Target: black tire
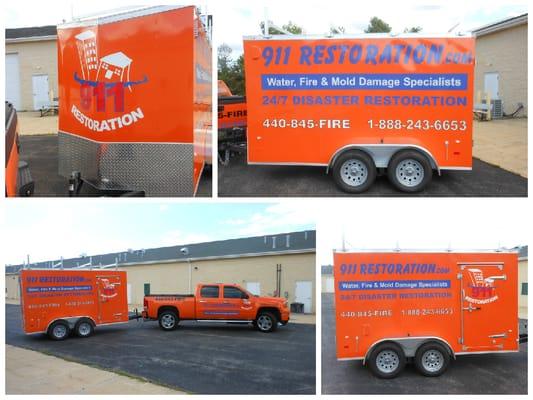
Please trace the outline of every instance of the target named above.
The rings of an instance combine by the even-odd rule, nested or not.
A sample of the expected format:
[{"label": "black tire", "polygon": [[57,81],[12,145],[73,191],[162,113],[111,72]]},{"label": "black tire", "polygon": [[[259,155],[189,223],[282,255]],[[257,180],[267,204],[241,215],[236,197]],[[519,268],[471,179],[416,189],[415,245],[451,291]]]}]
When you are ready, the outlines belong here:
[{"label": "black tire", "polygon": [[373,374],[379,378],[388,379],[394,378],[404,369],[406,362],[405,354],[400,346],[392,342],[388,342],[377,345],[371,353],[368,360],[368,365]]},{"label": "black tire", "polygon": [[439,342],[431,342],[422,345],[418,349],[415,356],[414,362],[417,369],[423,376],[434,377],[442,375],[448,367],[450,360],[450,354],[447,348]]},{"label": "black tire", "polygon": [[68,323],[65,321],[60,320],[51,324],[49,328],[48,329],[47,333],[50,339],[54,340],[59,341],[67,339],[70,333],[70,329]]},{"label": "black tire", "polygon": [[268,333],[277,330],[278,320],[274,314],[270,312],[264,311],[265,312],[260,312],[257,316],[256,320],[254,321],[254,325],[259,332]]},{"label": "black tire", "polygon": [[178,327],[179,319],[177,315],[174,311],[164,311],[160,314],[158,319],[159,321],[159,325],[163,330],[168,331],[174,330]]},{"label": "black tire", "polygon": [[[430,162],[426,156],[415,150],[405,150],[397,153],[392,157],[388,165],[387,170],[388,179],[397,190],[409,193],[413,193],[421,191],[428,185],[432,178],[433,171]],[[404,172],[404,168],[409,168],[409,172]]]},{"label": "black tire", "polygon": [[75,326],[74,331],[77,336],[81,338],[86,338],[92,336],[94,332],[94,327],[93,322],[86,318],[82,318],[77,322]]},{"label": "black tire", "polygon": [[[375,165],[371,157],[362,151],[358,150],[349,150],[340,155],[335,162],[332,169],[333,173],[333,178],[337,186],[342,190],[349,193],[361,193],[367,190],[372,185],[375,180],[377,173]],[[350,172],[350,168],[354,168],[353,172]],[[366,177],[364,172],[366,169]]]}]

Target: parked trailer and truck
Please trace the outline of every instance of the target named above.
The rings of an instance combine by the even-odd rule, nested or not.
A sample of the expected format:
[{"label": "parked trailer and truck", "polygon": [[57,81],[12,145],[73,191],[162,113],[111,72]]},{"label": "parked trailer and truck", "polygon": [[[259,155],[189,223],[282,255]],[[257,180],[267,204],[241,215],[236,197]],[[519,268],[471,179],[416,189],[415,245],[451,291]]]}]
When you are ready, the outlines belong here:
[{"label": "parked trailer and truck", "polygon": [[420,192],[430,182],[434,169],[440,174],[443,170],[472,170],[472,146],[474,63],[474,39],[466,36],[405,34],[394,36],[386,34],[366,34],[359,36],[333,36],[329,37],[286,35],[244,37],[244,53],[247,109],[247,164],[322,166],[331,171],[336,184],[346,192],[361,193],[371,186],[379,172],[386,170],[390,183],[403,192]]},{"label": "parked trailer and truck", "polygon": [[392,378],[401,373],[407,361],[412,361],[420,373],[426,376],[439,376],[447,369],[450,360],[460,355],[494,353],[518,352],[520,339],[518,312],[518,254],[514,251],[352,251],[339,250],[334,252],[335,307],[336,321],[336,347],[338,360],[362,360],[376,376],[383,378]]},{"label": "parked trailer and truck", "polygon": [[59,174],[69,179],[69,194],[77,195],[83,183],[109,194],[133,193],[150,196],[190,196],[195,195],[205,163],[211,164],[211,67],[210,18],[204,18],[194,6],[154,6],[81,19],[58,26],[59,114]]},{"label": "parked trailer and truck", "polygon": [[195,295],[183,294],[158,294],[145,296],[143,313],[128,311],[127,272],[106,269],[84,270],[40,269],[25,269],[20,272],[20,285],[22,320],[23,331],[27,334],[45,333],[53,340],[64,340],[72,333],[83,338],[91,336],[97,326],[125,323],[133,319],[143,319],[147,321],[158,321],[161,328],[168,331],[176,329],[180,320],[189,320],[209,322],[222,322],[251,324],[261,332],[274,332],[279,324],[286,325],[290,317],[287,300],[283,298],[256,296],[235,284],[199,284]]}]

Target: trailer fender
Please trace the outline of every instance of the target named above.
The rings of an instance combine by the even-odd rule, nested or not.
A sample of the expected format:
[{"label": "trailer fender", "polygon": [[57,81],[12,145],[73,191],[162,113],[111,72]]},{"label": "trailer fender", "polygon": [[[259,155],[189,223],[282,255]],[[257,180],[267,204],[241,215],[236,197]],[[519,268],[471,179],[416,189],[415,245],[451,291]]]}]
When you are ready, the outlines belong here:
[{"label": "trailer fender", "polygon": [[399,151],[412,149],[419,152],[428,158],[432,168],[440,175],[440,168],[431,152],[421,146],[410,144],[350,144],[340,148],[333,154],[328,163],[327,172],[332,168],[335,162],[342,153],[349,150],[359,150],[364,152],[371,157],[375,164],[376,168],[387,168],[388,165],[392,157]]},{"label": "trailer fender", "polygon": [[373,343],[368,349],[363,360],[363,364],[365,364],[373,350],[376,346],[382,343],[386,342],[390,342],[398,344],[402,349],[406,357],[409,358],[415,357],[416,352],[419,347],[424,344],[431,342],[437,342],[441,344],[447,348],[451,357],[455,359],[456,357],[449,343],[445,340],[439,337],[405,337],[403,338],[387,338],[379,340]]}]

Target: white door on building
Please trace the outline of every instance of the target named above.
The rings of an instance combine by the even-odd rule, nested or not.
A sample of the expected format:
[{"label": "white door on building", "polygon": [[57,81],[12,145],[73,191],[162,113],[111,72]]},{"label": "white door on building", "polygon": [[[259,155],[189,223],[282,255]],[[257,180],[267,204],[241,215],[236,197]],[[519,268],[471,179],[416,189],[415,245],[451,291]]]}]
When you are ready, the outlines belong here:
[{"label": "white door on building", "polygon": [[132,287],[130,283],[128,283],[127,286],[127,300],[128,304],[132,304]]},{"label": "white door on building", "polygon": [[32,75],[33,104],[34,110],[38,110],[50,104],[49,93],[49,88],[48,75]]},{"label": "white door on building", "polygon": [[333,293],[334,291],[334,278],[332,277],[327,277],[326,280],[326,292],[329,293]]},{"label": "white door on building", "polygon": [[21,97],[19,61],[18,54],[6,54],[6,68],[5,72],[6,76],[5,80],[6,84],[6,100],[12,103],[16,109],[21,109]]},{"label": "white door on building", "polygon": [[260,286],[260,282],[247,282],[246,285],[246,289],[251,293],[259,296],[261,293]]},{"label": "white door on building", "polygon": [[310,313],[312,309],[312,288],[313,286],[312,281],[296,281],[295,298],[295,302],[304,304],[304,313]]},{"label": "white door on building", "polygon": [[492,73],[485,73],[484,78],[484,92],[489,93],[492,100],[493,99],[499,99],[499,73],[495,72],[490,72]]}]

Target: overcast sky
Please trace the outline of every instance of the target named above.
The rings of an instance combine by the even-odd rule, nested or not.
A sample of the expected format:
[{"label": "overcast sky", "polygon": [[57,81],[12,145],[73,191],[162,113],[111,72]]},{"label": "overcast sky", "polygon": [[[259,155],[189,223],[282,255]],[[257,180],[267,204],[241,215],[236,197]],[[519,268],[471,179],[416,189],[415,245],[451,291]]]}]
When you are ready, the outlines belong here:
[{"label": "overcast sky", "polygon": [[5,238],[2,243],[2,256],[5,264],[21,264],[28,254],[33,262],[80,256],[83,252],[88,255],[127,250],[177,245],[285,232],[316,229],[310,205],[263,203],[208,203],[197,201],[193,203],[157,203],[144,198],[142,202],[121,200],[120,204],[114,202],[83,199],[67,201],[57,199],[29,201],[31,202],[5,201]]},{"label": "overcast sky", "polygon": [[[242,51],[242,35],[259,35],[259,24],[266,16],[280,26],[291,21],[303,27],[307,34],[322,34],[328,32],[331,26],[344,26],[347,33],[362,33],[373,16],[378,16],[387,22],[397,33],[407,27],[421,26],[426,33],[444,33],[457,24],[459,31],[465,31],[506,18],[527,12],[527,2],[518,0],[448,0],[438,1],[430,0],[422,1],[404,0],[400,1],[382,0],[365,1],[335,0],[264,0],[260,1],[242,0],[193,0],[179,4],[196,4],[204,11],[214,15],[214,38],[216,44],[227,43],[234,49],[234,56],[238,56]],[[5,22],[7,28],[53,24],[79,16],[132,5],[129,1],[110,0],[106,1],[93,0],[84,2],[60,1],[49,2],[25,0],[4,2]]]}]

